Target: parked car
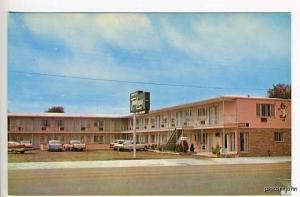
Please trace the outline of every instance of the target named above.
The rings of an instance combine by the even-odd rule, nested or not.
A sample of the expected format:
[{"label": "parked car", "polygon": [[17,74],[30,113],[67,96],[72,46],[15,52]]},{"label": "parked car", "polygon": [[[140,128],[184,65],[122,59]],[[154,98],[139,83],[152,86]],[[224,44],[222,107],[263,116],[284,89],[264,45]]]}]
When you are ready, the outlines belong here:
[{"label": "parked car", "polygon": [[71,150],[76,150],[74,151],[78,150],[82,151],[86,149],[86,144],[83,143],[79,140],[71,140],[70,143],[72,145]]},{"label": "parked car", "polygon": [[110,148],[114,148],[115,145],[121,143],[122,143],[126,140],[120,139],[119,139],[115,140],[115,141],[110,143]]},{"label": "parked car", "polygon": [[62,151],[63,147],[60,141],[61,140],[50,140],[48,144],[48,150],[49,152],[54,151]]},{"label": "parked car", "polygon": [[[114,150],[122,151],[127,150],[132,151],[134,146],[134,142],[131,140],[127,140],[122,143],[117,144],[114,146]],[[145,144],[144,144],[137,142],[136,145],[136,150],[147,150],[147,146],[149,145]]]},{"label": "parked car", "polygon": [[8,152],[17,153],[21,153],[21,154],[25,153],[26,149],[25,151],[25,145],[18,142],[13,141],[9,141],[8,144]]},{"label": "parked car", "polygon": [[20,141],[20,143],[25,145],[25,149],[28,150],[32,150],[33,146],[31,142],[29,141],[22,140],[24,141]]},{"label": "parked car", "polygon": [[69,144],[65,144],[63,145],[63,149],[66,151],[75,151],[79,150],[82,151],[86,149],[86,144],[83,143],[79,140],[70,140],[70,143]]}]

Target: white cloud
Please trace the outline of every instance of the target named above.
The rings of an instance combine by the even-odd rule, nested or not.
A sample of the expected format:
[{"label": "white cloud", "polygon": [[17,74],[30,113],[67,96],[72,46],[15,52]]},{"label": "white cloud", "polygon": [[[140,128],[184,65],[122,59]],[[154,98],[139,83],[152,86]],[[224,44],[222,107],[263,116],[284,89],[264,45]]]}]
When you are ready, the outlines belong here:
[{"label": "white cloud", "polygon": [[148,49],[152,46],[157,46],[158,42],[157,36],[154,31],[151,22],[148,17],[142,14],[75,14],[66,13],[64,14],[25,14],[25,23],[32,32],[41,36],[56,37],[61,39],[68,44],[71,49],[80,50],[90,49],[94,47],[108,42],[124,49],[129,50],[135,50]]},{"label": "white cloud", "polygon": [[158,42],[157,41],[157,36],[148,17],[142,14],[129,14],[102,14],[97,17],[97,23],[100,27],[101,35],[104,40],[117,44],[119,47],[133,49],[131,50],[145,49],[153,48],[150,46],[157,46]]},{"label": "white cloud", "polygon": [[242,14],[221,15],[220,18],[200,14],[192,19],[186,28],[190,28],[189,34],[186,34],[184,30],[180,29],[170,21],[164,20],[161,21],[162,30],[162,34],[166,40],[170,45],[187,54],[196,60],[207,62],[218,65],[227,64],[243,64],[244,58],[253,57],[264,60],[265,58],[276,57],[286,57],[289,53],[289,29],[286,32],[280,31],[275,27],[265,23],[261,18],[257,18],[253,15],[250,16]]},{"label": "white cloud", "polygon": [[49,14],[41,13],[43,14],[35,13],[30,14],[24,14],[24,19],[25,23],[30,30],[34,33],[40,36],[46,36],[52,38],[58,38],[62,40],[68,44],[71,49],[77,49],[81,48],[83,50],[87,48],[91,48],[94,44],[95,39],[97,36],[98,32],[93,30],[93,26],[92,21],[95,19],[85,14]]}]

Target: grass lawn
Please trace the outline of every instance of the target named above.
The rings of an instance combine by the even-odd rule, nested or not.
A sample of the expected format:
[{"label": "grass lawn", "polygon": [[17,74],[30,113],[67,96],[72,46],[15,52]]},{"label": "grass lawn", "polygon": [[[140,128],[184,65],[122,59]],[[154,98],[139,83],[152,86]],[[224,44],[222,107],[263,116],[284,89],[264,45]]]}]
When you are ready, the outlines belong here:
[{"label": "grass lawn", "polygon": [[[122,152],[110,150],[98,150],[79,152],[51,152],[45,151],[35,150],[33,151],[29,151],[22,154],[8,154],[8,162],[14,163],[17,162],[40,162],[63,161],[86,161],[107,160],[120,160],[133,159],[133,152]],[[187,154],[175,154],[161,153],[145,151],[137,151],[137,159],[167,159],[190,158],[199,158],[193,155]]]}]

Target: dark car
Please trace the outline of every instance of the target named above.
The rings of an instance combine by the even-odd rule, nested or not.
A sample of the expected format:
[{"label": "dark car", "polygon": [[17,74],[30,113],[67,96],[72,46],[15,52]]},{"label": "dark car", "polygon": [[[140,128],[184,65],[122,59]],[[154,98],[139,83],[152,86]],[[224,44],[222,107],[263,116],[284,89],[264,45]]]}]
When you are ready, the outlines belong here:
[{"label": "dark car", "polygon": [[50,140],[48,144],[48,150],[49,152],[54,151],[61,151],[63,150],[63,146],[60,141],[61,140]]}]

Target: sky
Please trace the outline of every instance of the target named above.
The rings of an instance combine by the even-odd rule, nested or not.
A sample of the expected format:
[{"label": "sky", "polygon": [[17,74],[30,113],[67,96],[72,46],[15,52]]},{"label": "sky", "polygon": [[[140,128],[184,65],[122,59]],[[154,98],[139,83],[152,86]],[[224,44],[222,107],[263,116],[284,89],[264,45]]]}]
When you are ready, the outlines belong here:
[{"label": "sky", "polygon": [[[290,13],[132,13],[10,13],[8,27],[8,111],[13,112],[43,112],[52,106],[64,106],[65,112],[74,113],[122,114],[129,114],[129,94],[137,90],[149,91],[151,95],[151,109],[157,109],[163,107],[186,103],[223,95],[239,95],[266,96],[267,89],[278,83],[284,83],[291,84],[291,22]],[[89,80],[87,78],[170,84],[182,84],[188,87],[146,84],[138,84],[97,80]],[[86,79],[29,74],[36,73],[81,77]]]}]

